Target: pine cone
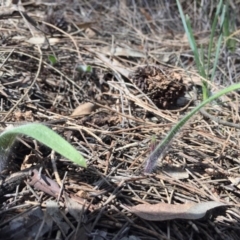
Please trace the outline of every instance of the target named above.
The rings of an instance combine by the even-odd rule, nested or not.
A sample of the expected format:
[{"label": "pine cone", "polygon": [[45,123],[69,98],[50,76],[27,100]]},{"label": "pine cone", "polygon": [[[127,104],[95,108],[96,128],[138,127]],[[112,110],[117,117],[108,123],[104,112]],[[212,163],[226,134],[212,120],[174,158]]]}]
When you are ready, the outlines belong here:
[{"label": "pine cone", "polygon": [[139,67],[134,73],[129,76],[133,83],[155,103],[157,107],[164,109],[174,108],[178,99],[184,95],[186,88],[183,82],[181,75],[172,71],[168,70],[162,70],[161,68],[154,66],[146,66],[144,67]]}]

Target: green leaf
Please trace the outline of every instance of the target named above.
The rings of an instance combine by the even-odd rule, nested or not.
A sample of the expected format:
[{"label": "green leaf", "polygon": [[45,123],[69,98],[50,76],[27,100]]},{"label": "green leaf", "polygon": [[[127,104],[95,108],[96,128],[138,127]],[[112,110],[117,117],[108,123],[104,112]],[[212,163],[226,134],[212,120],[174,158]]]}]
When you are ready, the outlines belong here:
[{"label": "green leaf", "polygon": [[[217,9],[215,13],[213,23],[211,27],[210,41],[209,44],[208,49],[207,66],[207,75],[209,75],[210,67],[210,62],[212,51],[212,50],[214,43],[214,36],[217,30],[217,25],[219,16],[221,13],[222,8],[223,4],[223,2],[224,1],[220,0],[217,6]],[[213,76],[215,75],[213,74],[212,74]]]},{"label": "green leaf", "polygon": [[205,69],[203,63],[200,58],[199,53],[196,42],[193,32],[190,22],[189,16],[187,15],[185,16],[183,12],[183,10],[181,4],[179,0],[176,0],[178,8],[180,15],[184,28],[186,34],[188,39],[189,43],[194,55],[194,59],[196,63],[198,71],[202,78],[202,89],[203,97],[205,100],[208,96],[208,85],[206,79],[207,77]]},{"label": "green leaf", "polygon": [[92,71],[92,67],[88,65],[78,65],[77,68],[78,71],[84,73],[88,72],[91,73]]},{"label": "green leaf", "polygon": [[27,124],[11,128],[12,129],[7,129],[3,132],[0,135],[0,144],[1,150],[8,150],[13,142],[13,139],[15,139],[17,135],[22,134],[26,135],[35,139],[44,144],[58,153],[67,158],[73,162],[83,167],[86,167],[86,162],[82,155],[70,144],[59,135],[47,127],[41,124],[35,123],[29,123],[31,124]]},{"label": "green leaf", "polygon": [[236,19],[236,14],[233,15],[229,6],[229,1],[227,1],[226,4],[226,15],[224,19],[223,28],[223,35],[226,39],[226,45],[229,50],[234,53],[236,49],[236,43],[237,43],[236,39],[232,38],[231,35],[234,32]]},{"label": "green leaf", "polygon": [[53,65],[54,65],[58,62],[55,56],[51,55],[49,55],[48,58],[52,66]]},{"label": "green leaf", "polygon": [[188,114],[183,117],[169,132],[167,136],[165,137],[161,143],[157,145],[153,152],[151,153],[146,162],[145,171],[145,173],[150,173],[153,169],[156,164],[157,160],[163,156],[172,140],[187,121],[203,107],[207,104],[216,99],[227,93],[235,90],[240,89],[240,83],[236,84],[234,84],[228,87],[223,89],[214,95],[213,95],[202,102],[197,106]]},{"label": "green leaf", "polygon": [[[219,59],[220,52],[220,48],[222,43],[223,34],[221,33],[218,39],[216,49],[214,61],[212,73],[211,78],[211,80],[212,82],[215,75],[216,70],[218,61]],[[224,22],[226,10],[226,6],[224,4],[223,7],[221,17],[221,24],[220,26],[222,29]]]},{"label": "green leaf", "polygon": [[156,139],[156,135],[153,135],[151,138],[150,148],[151,152],[154,151],[154,150],[156,146],[156,141],[157,143]]}]

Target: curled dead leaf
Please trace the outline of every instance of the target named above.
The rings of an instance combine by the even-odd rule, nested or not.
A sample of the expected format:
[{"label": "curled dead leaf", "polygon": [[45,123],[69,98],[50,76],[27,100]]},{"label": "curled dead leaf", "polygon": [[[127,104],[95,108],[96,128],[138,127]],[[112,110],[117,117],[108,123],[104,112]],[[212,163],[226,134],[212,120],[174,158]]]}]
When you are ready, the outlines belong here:
[{"label": "curled dead leaf", "polygon": [[90,114],[96,109],[96,107],[93,103],[87,102],[85,103],[83,103],[78,106],[73,112],[71,115],[73,117],[79,116],[78,117]]},{"label": "curled dead leaf", "polygon": [[58,197],[59,191],[60,193],[60,188],[57,183],[53,180],[49,178],[43,174],[41,174],[37,169],[33,169],[32,172],[31,176],[29,178],[28,184],[31,186],[35,187],[35,188],[44,192],[52,196],[57,197]]},{"label": "curled dead leaf", "polygon": [[174,204],[160,203],[152,205],[150,204],[140,204],[132,207],[128,207],[129,210],[133,213],[142,218],[146,220],[157,221],[162,221],[176,219],[191,219],[191,220],[203,218],[207,212],[208,211],[215,208],[223,206],[227,206],[226,205],[220,202],[212,201],[207,201],[209,202],[205,202],[197,203],[190,202],[183,204]]}]

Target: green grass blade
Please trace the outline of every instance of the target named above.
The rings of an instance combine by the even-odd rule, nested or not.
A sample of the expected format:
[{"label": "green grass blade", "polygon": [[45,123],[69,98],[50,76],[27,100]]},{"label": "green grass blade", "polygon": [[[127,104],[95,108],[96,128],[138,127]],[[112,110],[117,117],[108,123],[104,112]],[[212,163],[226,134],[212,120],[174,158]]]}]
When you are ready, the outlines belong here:
[{"label": "green grass blade", "polygon": [[86,162],[82,155],[70,144],[60,136],[56,133],[47,127],[41,124],[35,123],[30,123],[32,124],[28,124],[15,127],[10,129],[6,129],[5,131],[0,134],[0,143],[4,151],[4,147],[7,151],[7,149],[12,146],[8,146],[7,144],[11,143],[12,139],[19,135],[23,134],[33,138],[37,140],[55,151],[65,157],[77,164],[83,167],[86,167]]},{"label": "green grass blade", "polygon": [[[224,19],[223,30],[223,36],[227,39],[226,41],[226,45],[228,49],[232,52],[235,52],[236,50],[236,45],[237,41],[234,39],[228,37],[230,36],[233,31],[234,33],[235,28],[235,24],[234,24],[236,21],[236,15],[235,13],[232,17],[232,13],[230,13],[229,1],[227,1],[226,4],[226,15]],[[231,14],[231,17],[230,16]],[[231,22],[230,20],[231,19]]]},{"label": "green grass blade", "polygon": [[[212,81],[215,75],[217,65],[219,58],[220,53],[220,49],[222,42],[223,35],[221,31],[221,33],[220,36],[219,36],[216,49],[214,62],[213,69],[211,76],[211,81]],[[224,6],[223,9],[221,16],[221,30],[223,27],[225,16],[226,10],[226,6]]]},{"label": "green grass blade", "polygon": [[205,78],[206,78],[205,70],[204,69],[201,62],[198,50],[196,43],[191,26],[189,17],[187,15],[185,21],[186,21],[187,31],[185,28],[185,31],[187,34],[190,45],[192,50],[194,54],[194,58],[199,72],[202,77]]},{"label": "green grass blade", "polygon": [[180,17],[181,17],[184,28],[186,34],[191,48],[194,54],[194,56],[197,66],[199,70],[200,73],[201,71],[200,60],[198,52],[196,45],[195,39],[193,34],[189,19],[189,17],[184,15],[181,5],[179,1],[180,0],[177,0],[178,10],[179,8]]},{"label": "green grass blade", "polygon": [[207,77],[205,69],[202,62],[201,61],[196,43],[191,26],[190,21],[188,16],[185,17],[180,3],[179,0],[176,0],[179,11],[181,17],[185,32],[187,36],[191,49],[192,50],[194,55],[194,59],[196,63],[198,71],[202,78],[202,89],[203,94],[203,98],[207,98],[208,96],[208,86],[206,81],[204,80],[203,79],[206,79]]},{"label": "green grass blade", "polygon": [[211,29],[210,40],[208,49],[207,66],[207,74],[209,77],[210,63],[211,55],[213,44],[214,37],[216,30],[218,19],[219,16],[222,8],[223,1],[221,0],[220,0],[218,6],[217,5],[217,10],[214,17],[213,23],[211,27]]},{"label": "green grass blade", "polygon": [[180,3],[179,0],[176,0],[177,2],[178,7],[180,15],[184,28],[186,34],[192,51],[193,51],[194,55],[194,58],[197,65],[197,67],[201,76],[205,78],[204,72],[202,76],[202,74],[203,68],[202,68],[198,51],[196,43],[191,26],[190,21],[188,16],[185,17]]},{"label": "green grass blade", "polygon": [[157,160],[163,155],[167,148],[169,144],[180,129],[189,119],[203,107],[207,104],[216,99],[227,93],[235,90],[240,89],[240,83],[238,83],[230,86],[220,91],[214,95],[208,98],[196,107],[188,114],[181,119],[171,130],[161,143],[157,145],[155,149],[150,155],[146,162],[146,165],[144,170],[146,173],[150,173],[153,169],[156,164]]},{"label": "green grass blade", "polygon": [[[202,81],[202,90],[203,100],[207,99],[209,96],[208,86],[207,81],[203,80]],[[204,56],[204,50],[202,44],[200,50],[201,55],[200,53],[201,58],[201,62],[203,69],[205,69]],[[205,75],[205,72],[204,73]]]}]

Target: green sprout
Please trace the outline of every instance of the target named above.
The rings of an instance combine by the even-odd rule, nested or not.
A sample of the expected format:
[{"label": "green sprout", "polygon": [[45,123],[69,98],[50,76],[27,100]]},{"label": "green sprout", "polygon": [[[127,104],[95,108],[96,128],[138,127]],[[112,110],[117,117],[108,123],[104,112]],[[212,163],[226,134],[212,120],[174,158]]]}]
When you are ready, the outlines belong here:
[{"label": "green sprout", "polygon": [[188,114],[181,119],[170,131],[160,144],[157,145],[146,161],[146,163],[144,171],[146,173],[151,173],[153,169],[159,159],[159,158],[163,157],[163,156],[167,149],[170,143],[174,137],[187,121],[203,107],[207,104],[216,99],[227,93],[235,90],[240,89],[240,83],[236,84],[234,84],[226,88],[225,88],[214,95],[213,95],[204,101],[202,102],[196,107]]},{"label": "green sprout", "polygon": [[78,65],[77,68],[78,71],[82,73],[91,73],[92,71],[92,67],[88,65]]},{"label": "green sprout", "polygon": [[157,143],[156,139],[156,135],[154,135],[151,137],[150,148],[151,152],[153,152],[156,147]]},{"label": "green sprout", "polygon": [[[150,155],[146,161],[146,164],[144,170],[145,173],[149,173],[153,170],[155,166],[157,161],[163,157],[168,147],[175,136],[186,122],[195,114],[199,111],[203,111],[201,108],[212,101],[229,92],[240,88],[240,84],[235,84],[228,87],[220,91],[216,94],[212,96],[208,93],[210,93],[207,80],[213,81],[215,74],[219,58],[223,35],[226,37],[229,33],[225,30],[229,25],[229,8],[223,4],[223,0],[220,0],[213,20],[211,31],[207,57],[206,61],[204,61],[204,53],[202,45],[199,51],[196,42],[190,22],[189,17],[184,15],[180,1],[176,0],[178,8],[182,21],[189,43],[194,55],[194,59],[196,63],[197,68],[202,80],[202,89],[203,101],[188,114],[181,119],[170,131],[160,144],[157,145]],[[216,46],[214,46],[214,37],[217,30],[217,24],[219,20],[220,30],[221,30],[218,38],[216,42]],[[210,61],[214,47],[215,47],[214,58],[213,66],[210,72]],[[229,48],[230,46],[230,42],[227,42]],[[207,78],[210,76],[210,79]]]},{"label": "green sprout", "polygon": [[[181,4],[180,4],[179,0],[176,0],[184,28],[192,51],[194,55],[194,59],[196,63],[197,69],[201,77],[202,81],[202,87],[203,101],[209,97],[209,91],[207,82],[208,76],[211,76],[210,79],[212,81],[215,75],[217,64],[219,59],[220,51],[223,35],[222,31],[221,31],[217,40],[216,47],[214,45],[214,41],[215,41],[214,37],[217,30],[217,26],[218,20],[220,17],[220,29],[224,29],[224,21],[226,25],[226,13],[227,9],[226,5],[224,5],[222,0],[220,0],[214,17],[211,29],[210,39],[208,47],[208,52],[206,60],[206,64],[205,66],[203,50],[201,49],[200,55],[199,52],[190,22],[189,15],[184,15]],[[210,61],[214,47],[215,47],[213,68],[210,73]]]},{"label": "green sprout", "polygon": [[51,55],[49,55],[48,58],[52,66],[55,66],[53,65],[57,64],[58,61],[57,60],[55,56]]},{"label": "green sprout", "polygon": [[[0,134],[0,159],[3,161],[7,160],[6,155],[8,154],[18,135],[25,135],[33,138],[47,146],[63,156],[68,159],[82,167],[86,167],[86,162],[82,155],[69,143],[65,140],[59,135],[47,127],[41,124],[35,123],[32,123],[23,125],[15,127],[8,128]],[[1,166],[4,163],[0,162]]]}]

